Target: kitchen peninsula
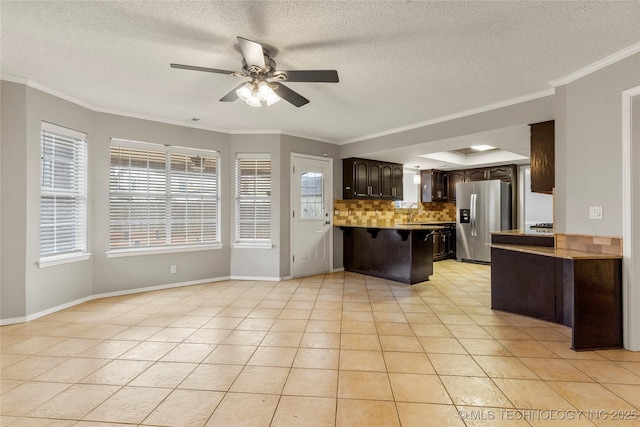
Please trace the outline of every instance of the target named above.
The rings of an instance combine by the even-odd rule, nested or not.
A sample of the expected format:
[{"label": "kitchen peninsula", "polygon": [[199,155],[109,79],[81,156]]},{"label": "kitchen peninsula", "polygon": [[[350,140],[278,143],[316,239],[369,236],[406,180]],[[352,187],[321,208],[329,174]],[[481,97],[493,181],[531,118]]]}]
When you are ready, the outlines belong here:
[{"label": "kitchen peninsula", "polygon": [[570,326],[572,330],[572,349],[577,350],[589,350],[622,347],[622,262],[620,238],[558,234],[542,234],[526,233],[516,230],[492,233],[491,254],[491,308],[525,315]]},{"label": "kitchen peninsula", "polygon": [[409,284],[413,284],[429,280],[429,276],[433,274],[433,242],[431,235],[434,231],[444,229],[437,225],[398,224],[381,226],[337,225],[343,231],[344,251],[344,264],[345,270],[401,282]]}]

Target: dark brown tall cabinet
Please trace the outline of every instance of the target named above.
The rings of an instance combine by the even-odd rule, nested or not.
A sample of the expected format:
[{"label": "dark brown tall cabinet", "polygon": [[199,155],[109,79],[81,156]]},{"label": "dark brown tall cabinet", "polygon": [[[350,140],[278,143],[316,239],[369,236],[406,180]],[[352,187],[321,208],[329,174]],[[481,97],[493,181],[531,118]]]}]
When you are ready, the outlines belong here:
[{"label": "dark brown tall cabinet", "polygon": [[531,135],[530,142],[531,180],[531,191],[541,193],[551,194],[555,185],[555,133],[554,120],[532,124],[530,126]]},{"label": "dark brown tall cabinet", "polygon": [[464,182],[467,180],[465,179],[466,171],[464,170],[456,170],[447,172],[448,178],[448,202],[456,202],[456,184]]},{"label": "dark brown tall cabinet", "polygon": [[448,183],[448,176],[447,172],[436,170],[420,170],[421,182],[421,202],[444,202],[448,201],[448,192],[449,188]]},{"label": "dark brown tall cabinet", "polygon": [[354,158],[343,159],[343,199],[369,199],[402,200],[403,194],[403,170],[401,164],[397,164],[373,160]]}]

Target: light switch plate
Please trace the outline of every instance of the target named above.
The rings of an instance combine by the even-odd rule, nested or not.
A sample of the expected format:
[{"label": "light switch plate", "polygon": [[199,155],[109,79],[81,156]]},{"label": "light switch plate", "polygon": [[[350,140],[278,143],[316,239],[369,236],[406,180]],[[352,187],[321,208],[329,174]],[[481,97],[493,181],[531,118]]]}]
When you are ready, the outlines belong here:
[{"label": "light switch plate", "polygon": [[599,220],[603,219],[603,207],[601,206],[590,206],[589,209],[589,219],[599,219]]}]

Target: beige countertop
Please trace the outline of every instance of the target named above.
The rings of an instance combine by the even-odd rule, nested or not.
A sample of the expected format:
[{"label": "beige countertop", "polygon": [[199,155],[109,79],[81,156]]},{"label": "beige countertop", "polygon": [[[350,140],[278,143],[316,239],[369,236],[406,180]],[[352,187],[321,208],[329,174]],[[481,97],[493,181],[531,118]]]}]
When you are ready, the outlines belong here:
[{"label": "beige countertop", "polygon": [[567,259],[621,259],[621,256],[574,250],[562,249],[558,249],[554,247],[533,246],[527,245],[499,244],[490,244],[490,247],[500,249],[520,252],[538,255]]},{"label": "beige countertop", "polygon": [[515,229],[513,230],[505,230],[490,232],[490,234],[500,235],[515,236],[521,235],[524,236],[531,236],[548,237],[553,238],[554,236],[552,229],[541,229],[545,231],[543,231]]}]

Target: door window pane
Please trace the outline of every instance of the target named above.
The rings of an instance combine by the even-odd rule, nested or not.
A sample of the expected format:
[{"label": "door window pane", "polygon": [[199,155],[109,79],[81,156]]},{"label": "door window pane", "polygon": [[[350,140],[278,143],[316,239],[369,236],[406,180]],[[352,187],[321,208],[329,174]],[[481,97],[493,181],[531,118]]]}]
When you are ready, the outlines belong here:
[{"label": "door window pane", "polygon": [[308,219],[323,219],[323,214],[324,196],[323,192],[324,184],[324,177],[322,173],[312,172],[305,172],[301,174],[301,218]]}]

